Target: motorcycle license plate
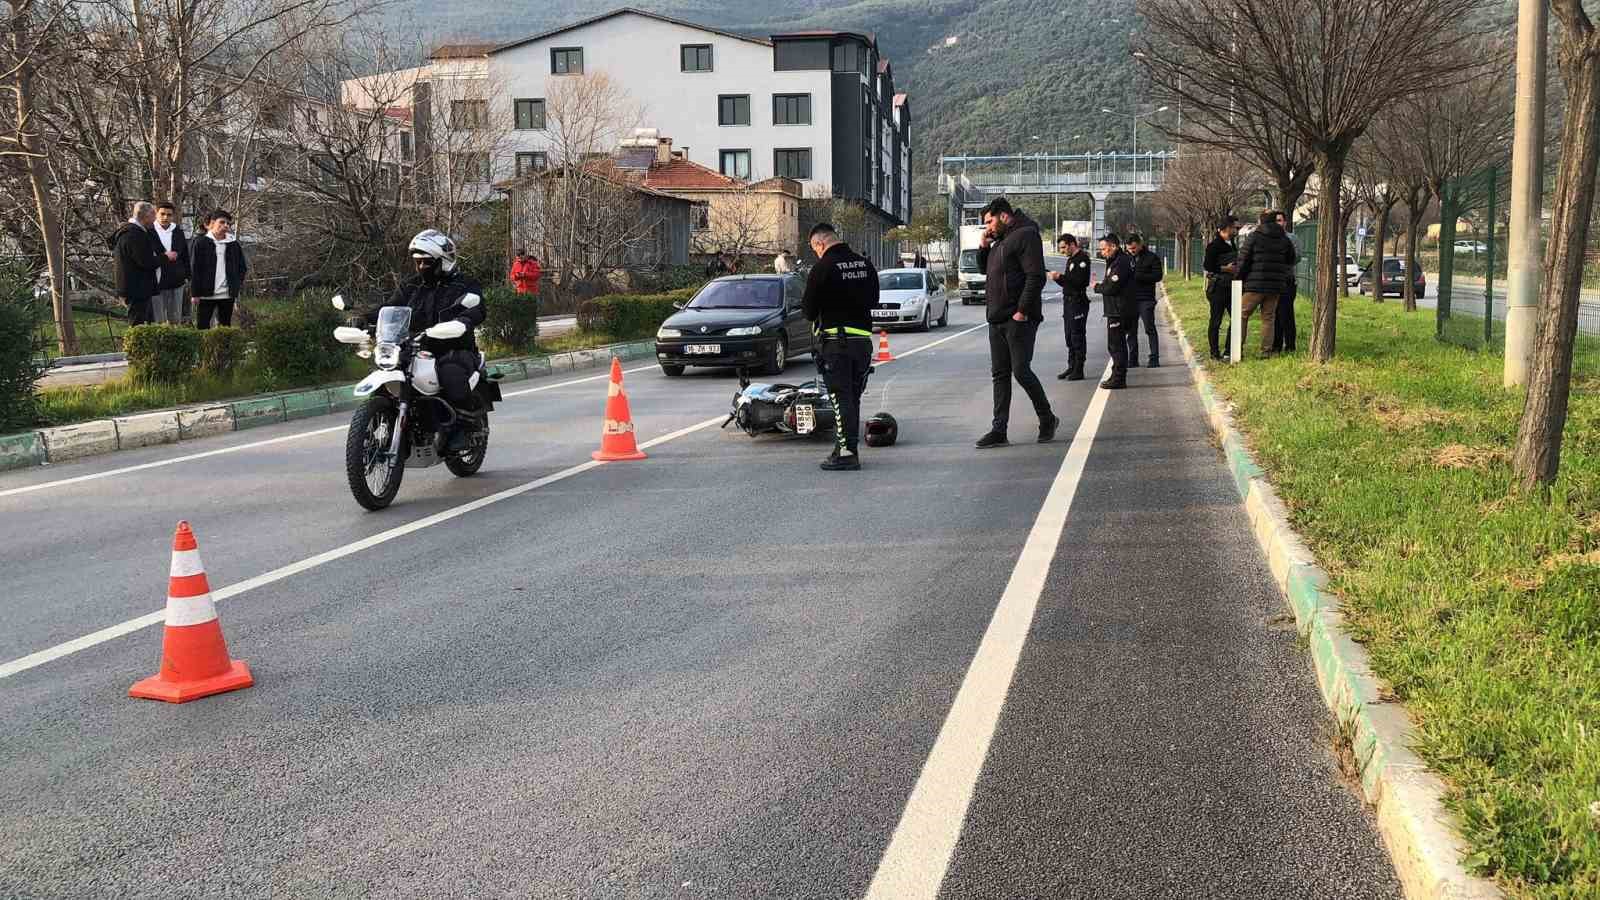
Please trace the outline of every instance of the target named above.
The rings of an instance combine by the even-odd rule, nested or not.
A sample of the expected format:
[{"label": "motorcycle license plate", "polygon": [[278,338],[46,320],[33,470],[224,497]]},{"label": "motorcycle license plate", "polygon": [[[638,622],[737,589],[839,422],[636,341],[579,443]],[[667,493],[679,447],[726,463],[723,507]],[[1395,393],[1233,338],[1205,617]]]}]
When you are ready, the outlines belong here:
[{"label": "motorcycle license plate", "polygon": [[692,344],[685,347],[685,353],[691,355],[717,355],[721,353],[722,349],[720,344]]},{"label": "motorcycle license plate", "polygon": [[810,404],[796,404],[794,408],[796,424],[795,429],[797,434],[806,435],[816,431],[815,407]]}]

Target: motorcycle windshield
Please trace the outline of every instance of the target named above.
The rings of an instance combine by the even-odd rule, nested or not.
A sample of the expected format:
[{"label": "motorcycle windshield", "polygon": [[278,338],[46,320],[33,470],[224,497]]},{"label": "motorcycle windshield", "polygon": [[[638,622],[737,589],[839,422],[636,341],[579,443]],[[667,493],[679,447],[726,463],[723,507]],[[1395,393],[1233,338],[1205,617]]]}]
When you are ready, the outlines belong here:
[{"label": "motorcycle windshield", "polygon": [[403,306],[386,306],[380,310],[376,330],[376,341],[380,343],[402,343],[409,335],[409,325],[411,318],[411,309]]}]

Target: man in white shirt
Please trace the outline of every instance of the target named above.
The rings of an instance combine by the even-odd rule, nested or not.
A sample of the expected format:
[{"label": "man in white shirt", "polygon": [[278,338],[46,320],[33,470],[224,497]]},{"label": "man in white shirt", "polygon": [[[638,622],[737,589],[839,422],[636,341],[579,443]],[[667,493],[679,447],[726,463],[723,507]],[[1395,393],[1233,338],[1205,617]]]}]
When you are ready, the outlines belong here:
[{"label": "man in white shirt", "polygon": [[162,262],[157,273],[157,292],[153,298],[151,313],[153,322],[157,324],[181,324],[185,316],[185,288],[190,276],[189,243],[182,226],[177,220],[177,211],[172,203],[163,201],[157,204],[154,235],[159,242]]}]

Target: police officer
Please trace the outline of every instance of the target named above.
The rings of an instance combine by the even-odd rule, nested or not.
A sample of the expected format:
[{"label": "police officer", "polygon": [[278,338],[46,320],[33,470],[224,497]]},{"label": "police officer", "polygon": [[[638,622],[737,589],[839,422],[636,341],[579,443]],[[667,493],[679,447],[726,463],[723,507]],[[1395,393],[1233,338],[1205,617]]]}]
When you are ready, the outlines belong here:
[{"label": "police officer", "polygon": [[1129,366],[1128,333],[1138,325],[1139,313],[1134,291],[1134,271],[1131,256],[1122,249],[1120,240],[1116,234],[1110,232],[1099,240],[1100,254],[1106,264],[1106,279],[1091,287],[1104,297],[1104,313],[1107,323],[1107,339],[1113,364],[1112,373],[1100,386],[1106,390],[1126,388],[1126,373]]},{"label": "police officer", "polygon": [[871,361],[872,342],[871,313],[879,298],[878,272],[870,261],[854,252],[843,242],[831,224],[821,222],[810,231],[809,245],[820,261],[810,269],[803,301],[804,316],[812,323],[820,348],[816,357],[836,413],[836,442],[834,450],[820,465],[825,471],[851,471],[861,469],[857,446],[860,424],[860,398],[865,388]]},{"label": "police officer", "polygon": [[[410,243],[409,250],[417,275],[402,284],[384,305],[408,307],[411,311],[410,329],[415,333],[449,322],[460,322],[463,333],[451,338],[423,337],[419,348],[432,352],[441,395],[453,408],[471,414],[474,408],[470,379],[481,363],[473,330],[486,319],[479,283],[458,267],[456,243],[449,237],[433,228],[417,233]],[[460,453],[469,449],[464,423],[459,415],[448,433],[446,453]],[[377,310],[370,310],[363,318],[368,321],[376,320]]]},{"label": "police officer", "polygon": [[1066,341],[1069,354],[1069,367],[1058,375],[1058,379],[1075,381],[1085,379],[1084,369],[1087,351],[1086,327],[1090,303],[1087,292],[1091,276],[1091,260],[1087,251],[1081,248],[1076,236],[1064,232],[1057,240],[1058,253],[1068,258],[1064,272],[1049,272],[1048,277],[1062,287]]},{"label": "police officer", "polygon": [[1150,250],[1143,236],[1136,232],[1127,236],[1127,249],[1133,270],[1133,291],[1137,307],[1135,311],[1138,322],[1127,333],[1130,367],[1138,367],[1138,324],[1142,323],[1150,348],[1147,365],[1152,368],[1160,366],[1160,358],[1155,312],[1157,301],[1157,286],[1163,279],[1163,263],[1159,255]]}]

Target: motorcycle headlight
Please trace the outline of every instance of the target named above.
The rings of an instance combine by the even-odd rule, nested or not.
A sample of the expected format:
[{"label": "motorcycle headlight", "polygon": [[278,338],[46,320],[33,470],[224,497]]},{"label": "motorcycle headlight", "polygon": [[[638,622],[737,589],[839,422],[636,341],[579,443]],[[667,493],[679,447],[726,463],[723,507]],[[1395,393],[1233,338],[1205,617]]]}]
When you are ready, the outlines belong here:
[{"label": "motorcycle headlight", "polygon": [[655,336],[659,339],[681,337],[682,333],[680,329],[661,327]]},{"label": "motorcycle headlight", "polygon": [[746,336],[759,335],[763,329],[759,326],[746,326],[729,329],[726,334],[731,337],[738,336]]},{"label": "motorcycle headlight", "polygon": [[400,348],[398,344],[392,343],[379,343],[376,347],[374,353],[375,364],[379,369],[391,370],[399,366]]}]

